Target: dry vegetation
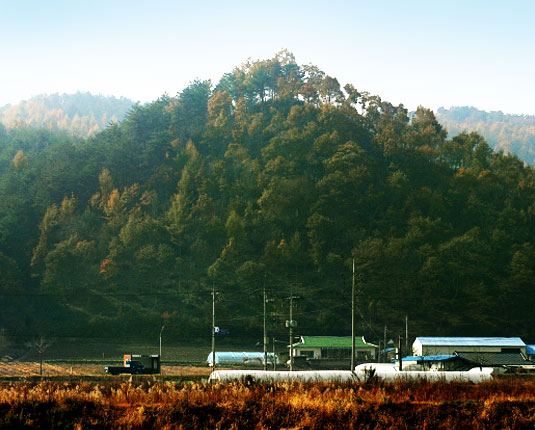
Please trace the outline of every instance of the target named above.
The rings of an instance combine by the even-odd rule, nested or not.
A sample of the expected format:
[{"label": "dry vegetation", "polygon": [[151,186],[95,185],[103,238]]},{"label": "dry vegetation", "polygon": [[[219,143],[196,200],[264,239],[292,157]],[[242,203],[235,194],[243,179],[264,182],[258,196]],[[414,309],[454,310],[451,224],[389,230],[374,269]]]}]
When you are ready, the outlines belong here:
[{"label": "dry vegetation", "polygon": [[[43,365],[43,376],[47,377],[66,376],[104,376],[104,364],[86,364],[62,362],[52,364],[44,362]],[[0,362],[0,377],[31,377],[40,375],[40,364],[37,362],[21,362],[16,361],[12,362]],[[193,376],[209,377],[210,371],[208,367],[174,366],[164,365],[162,368],[162,375],[167,376],[178,376],[180,377]]]},{"label": "dry vegetation", "polygon": [[510,429],[533,428],[535,421],[535,382],[518,380],[497,381],[478,385],[455,383],[430,383],[426,382],[387,384],[380,383],[358,384],[294,384],[250,385],[236,384],[220,385],[174,383],[147,379],[140,381],[118,381],[100,383],[78,382],[5,382],[0,388],[0,428],[110,428],[133,429],[159,428],[172,429],[336,429],[344,428],[401,429],[423,428],[428,429]]}]

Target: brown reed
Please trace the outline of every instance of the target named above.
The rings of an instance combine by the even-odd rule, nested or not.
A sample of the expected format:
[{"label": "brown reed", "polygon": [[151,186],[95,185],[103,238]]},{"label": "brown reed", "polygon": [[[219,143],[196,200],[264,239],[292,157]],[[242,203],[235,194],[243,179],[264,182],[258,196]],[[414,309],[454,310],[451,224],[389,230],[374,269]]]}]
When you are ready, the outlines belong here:
[{"label": "brown reed", "polygon": [[0,428],[92,428],[143,429],[154,428],[177,429],[406,429],[510,429],[535,428],[535,380],[506,379],[476,385],[467,383],[417,382],[350,384],[318,383],[314,384],[294,383],[264,384],[213,384],[160,382],[148,380],[136,381],[83,382],[6,382],[0,385]]}]

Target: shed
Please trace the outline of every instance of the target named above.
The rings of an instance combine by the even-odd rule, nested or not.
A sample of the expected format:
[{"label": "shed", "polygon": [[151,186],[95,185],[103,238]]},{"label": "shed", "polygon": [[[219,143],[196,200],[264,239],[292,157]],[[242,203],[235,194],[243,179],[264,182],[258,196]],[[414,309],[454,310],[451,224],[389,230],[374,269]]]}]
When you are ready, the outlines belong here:
[{"label": "shed", "polygon": [[[455,355],[436,355],[434,356],[407,356],[402,358],[402,366],[403,370],[438,370],[442,371],[461,370],[465,370],[466,366],[460,365],[460,362],[465,363]],[[393,359],[392,363],[399,367],[399,359]]]},{"label": "shed", "polygon": [[520,353],[498,352],[497,353],[491,352],[458,352],[456,355],[473,366],[490,367],[508,369],[508,371],[514,371],[519,369],[530,370],[535,370],[535,362],[527,359]]},{"label": "shed", "polygon": [[529,359],[534,360],[535,358],[535,345],[526,345],[526,355]]},{"label": "shed", "polygon": [[526,353],[526,344],[518,337],[417,337],[413,344],[413,354],[419,356],[442,355],[451,355],[457,352],[493,352]]}]

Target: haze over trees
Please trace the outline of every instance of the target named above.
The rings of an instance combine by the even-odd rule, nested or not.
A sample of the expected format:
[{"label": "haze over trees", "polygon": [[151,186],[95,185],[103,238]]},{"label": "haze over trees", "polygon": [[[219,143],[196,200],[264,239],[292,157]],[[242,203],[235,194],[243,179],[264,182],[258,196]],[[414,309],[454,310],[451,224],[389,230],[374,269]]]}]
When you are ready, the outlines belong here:
[{"label": "haze over trees", "polygon": [[117,122],[122,120],[135,102],[124,98],[107,97],[100,95],[96,96],[89,93],[79,92],[75,94],[64,94],[40,95],[14,105],[0,106],[0,123],[9,129],[26,125],[35,128],[44,128],[54,130],[63,130],[73,135],[85,137],[91,136],[106,128],[110,122]]},{"label": "haze over trees", "polygon": [[381,338],[384,325],[401,333],[407,314],[415,335],[512,335],[535,341],[530,314],[535,304],[535,172],[515,156],[495,153],[479,133],[463,133],[451,138],[430,110],[420,106],[412,117],[402,105],[395,106],[352,85],[341,86],[337,80],[311,65],[298,65],[291,54],[283,51],[271,59],[246,63],[225,74],[217,84],[197,79],[175,97],[163,96],[150,104],[133,106],[124,120],[87,139],[47,130],[27,127],[0,130],[0,296],[3,304],[0,325],[11,333],[74,336],[154,336],[165,314],[168,335],[184,340],[210,336],[212,288],[217,290],[217,325],[232,332],[230,336],[261,340],[263,287],[268,291],[269,332],[284,333],[290,294],[300,296],[294,311],[298,334],[343,335],[350,333],[351,261],[355,258],[358,275],[358,331],[373,342]]},{"label": "haze over trees", "polygon": [[505,114],[501,112],[485,112],[472,107],[452,107],[448,110],[441,107],[437,112],[437,118],[441,124],[447,128],[451,136],[464,132],[475,131],[485,138],[491,147],[496,151],[502,151],[515,154],[522,160],[533,166],[535,165],[535,116]]}]

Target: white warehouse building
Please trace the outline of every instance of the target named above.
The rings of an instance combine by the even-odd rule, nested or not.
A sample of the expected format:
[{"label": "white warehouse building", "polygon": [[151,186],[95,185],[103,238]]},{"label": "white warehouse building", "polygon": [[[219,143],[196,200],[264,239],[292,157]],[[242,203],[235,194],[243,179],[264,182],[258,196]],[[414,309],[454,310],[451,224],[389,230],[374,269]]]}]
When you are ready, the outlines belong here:
[{"label": "white warehouse building", "polygon": [[526,344],[518,337],[417,337],[414,342],[412,348],[413,355],[418,356],[452,355],[456,352],[464,352],[519,353],[526,355]]}]

